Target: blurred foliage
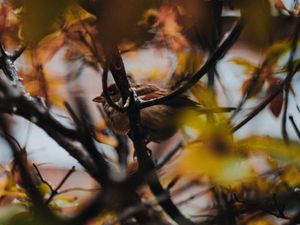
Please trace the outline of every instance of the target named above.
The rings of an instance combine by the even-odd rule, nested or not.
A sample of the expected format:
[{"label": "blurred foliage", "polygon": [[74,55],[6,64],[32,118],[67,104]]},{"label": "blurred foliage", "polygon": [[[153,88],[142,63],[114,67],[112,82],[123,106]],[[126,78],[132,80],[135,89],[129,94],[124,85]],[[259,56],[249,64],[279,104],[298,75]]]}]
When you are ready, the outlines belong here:
[{"label": "blurred foliage", "polygon": [[[265,136],[252,136],[241,139],[234,138],[230,131],[230,122],[225,116],[215,116],[208,124],[204,116],[199,117],[196,113],[190,113],[182,116],[182,122],[183,129],[188,136],[190,136],[191,142],[185,146],[185,151],[176,169],[176,173],[186,176],[208,177],[218,183],[225,185],[235,184],[238,182],[255,182],[261,171],[255,169],[251,164],[251,158],[257,157],[261,157],[265,158],[267,167],[271,170],[278,169],[283,165],[298,164],[300,155],[299,150],[300,146],[298,142],[294,142],[287,146],[282,140]],[[297,167],[291,167],[281,174],[281,180],[291,187],[298,185],[299,173]]]},{"label": "blurred foliage", "polygon": [[239,2],[241,9],[241,14],[244,15],[245,19],[249,24],[246,31],[253,41],[255,46],[265,46],[270,43],[271,36],[273,26],[272,22],[271,13],[271,8],[270,1],[268,0],[241,0]]},{"label": "blurred foliage", "polygon": [[[241,89],[242,94],[248,98],[257,98],[260,94],[264,92],[268,95],[275,89],[280,85],[283,80],[283,76],[288,70],[288,61],[286,56],[290,53],[290,42],[286,41],[276,42],[266,49],[263,58],[262,62],[258,65],[252,62],[245,57],[235,57],[231,59],[232,62],[244,68],[244,72],[247,77],[244,81],[240,89]],[[277,117],[279,116],[283,106],[284,101],[283,96],[283,89],[280,94],[270,102],[269,108],[274,116]],[[295,68],[299,67],[299,59],[295,57],[293,64]],[[291,84],[289,84],[289,89],[294,96],[295,92]],[[268,89],[264,90],[265,84],[267,84],[267,88]]]},{"label": "blurred foliage", "polygon": [[64,18],[60,18],[67,12],[68,6],[69,8],[73,0],[59,0],[49,1],[27,0],[21,0],[18,5],[21,7],[20,18],[21,23],[20,32],[20,36],[26,40],[30,44],[35,45],[42,37],[59,28],[59,22],[63,22]]},{"label": "blurred foliage", "polygon": [[[13,161],[5,167],[1,168],[2,177],[1,175],[0,210],[0,224],[18,225],[33,224],[45,224],[45,221],[40,222],[40,217],[35,217],[32,213],[32,203],[30,198],[24,186],[24,178],[21,176],[19,166]],[[65,194],[60,195],[59,193],[55,193],[52,201],[48,203],[51,209],[58,213],[64,214],[65,209],[72,208],[76,208],[78,205],[78,201],[76,197],[72,197]],[[49,183],[45,183],[42,177],[40,177],[40,171],[38,171],[32,166],[30,162],[25,159],[25,161],[29,167],[28,169],[32,174],[33,179],[37,188],[42,195],[45,201],[53,194],[53,188],[49,186]],[[27,155],[24,149],[23,155],[26,159]]]},{"label": "blurred foliage", "polygon": [[[201,67],[207,57],[214,51],[222,37],[221,25],[223,4],[229,4],[240,12],[247,24],[245,34],[253,48],[263,51],[258,63],[243,56],[234,57],[229,60],[243,69],[244,80],[240,88],[241,95],[246,99],[260,100],[271,94],[283,82],[289,69],[288,57],[291,52],[290,40],[273,41],[274,21],[271,12],[272,4],[279,10],[290,12],[281,1],[253,0],[212,1],[180,0],[165,1],[159,0],[105,0],[101,1],[49,0],[5,0],[0,3],[0,40],[7,49],[13,49],[21,44],[27,47],[20,60],[19,74],[22,78],[27,91],[33,96],[40,96],[49,107],[62,107],[66,97],[62,94],[66,87],[75,86],[85,82],[90,73],[83,70],[87,68],[97,72],[101,71],[105,61],[104,52],[117,45],[121,53],[131,54],[132,58],[136,57],[140,49],[154,49],[158,52],[166,50],[174,55],[175,63],[171,65],[169,82],[164,79],[168,76],[155,68],[148,71],[147,81],[155,81],[161,85],[173,89],[188,81]],[[274,203],[274,193],[280,197],[295,190],[300,184],[299,158],[300,160],[299,142],[291,141],[288,146],[281,138],[258,136],[238,138],[232,133],[233,120],[221,113],[203,115],[189,111],[182,114],[178,122],[184,135],[183,153],[176,160],[174,169],[167,171],[165,182],[183,178],[180,185],[164,184],[171,189],[190,181],[204,182],[224,189],[226,200],[231,199],[236,210],[247,204],[246,200],[258,204],[257,208],[262,210],[266,201]],[[19,225],[43,223],[32,215],[32,203],[23,187],[24,181],[17,166],[13,162],[1,169],[4,176],[0,183],[0,224]],[[218,94],[208,88],[204,81],[200,81],[187,93],[203,107],[215,109],[219,106]],[[95,131],[91,134],[98,142],[117,148],[120,141],[109,129],[109,123],[102,118],[95,126]],[[64,209],[78,206],[78,199],[62,195],[56,196],[48,205],[56,214],[63,214]],[[40,179],[31,163],[26,161],[34,178],[36,186],[46,201],[53,192],[49,185]],[[279,117],[284,107],[284,89],[270,102],[269,109],[275,117]],[[118,221],[120,212],[106,211],[88,224],[104,224]],[[263,215],[243,224],[254,225],[273,225],[273,221]],[[61,65],[66,65],[66,74],[59,74],[47,66],[59,57]],[[128,160],[127,172],[132,174],[139,168],[135,160]],[[146,201],[154,197],[146,191],[140,191],[141,198]],[[293,69],[300,71],[300,60],[298,56],[293,60]],[[291,94],[296,95],[292,82],[286,86]],[[222,86],[221,76],[216,73],[217,82]],[[292,13],[299,15],[299,4]],[[81,91],[69,93],[72,97]],[[211,190],[210,198],[216,197]],[[289,207],[291,213],[296,208]]]}]

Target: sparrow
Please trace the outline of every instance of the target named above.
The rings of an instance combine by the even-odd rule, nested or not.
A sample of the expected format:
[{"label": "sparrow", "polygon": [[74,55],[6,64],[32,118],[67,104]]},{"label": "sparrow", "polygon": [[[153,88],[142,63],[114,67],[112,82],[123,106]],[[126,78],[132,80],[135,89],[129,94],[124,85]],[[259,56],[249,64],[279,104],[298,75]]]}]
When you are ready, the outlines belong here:
[{"label": "sparrow", "polygon": [[[166,140],[173,136],[178,131],[178,120],[182,112],[186,110],[193,110],[202,114],[229,112],[235,109],[233,108],[220,108],[210,109],[204,108],[198,103],[192,100],[187,95],[183,94],[160,104],[141,109],[140,113],[141,125],[145,139],[148,143],[152,141],[158,143]],[[93,99],[93,102],[102,103],[105,112],[109,119],[112,130],[117,134],[124,135],[130,134],[130,126],[128,116],[124,113],[117,111],[107,103],[103,93],[101,95]],[[132,88],[136,93],[140,100],[145,101],[169,95],[170,91],[166,89],[158,88],[157,86],[148,84],[133,84]],[[119,90],[115,84],[110,84],[107,90],[108,94],[112,101],[119,105],[122,105],[122,99]]]}]

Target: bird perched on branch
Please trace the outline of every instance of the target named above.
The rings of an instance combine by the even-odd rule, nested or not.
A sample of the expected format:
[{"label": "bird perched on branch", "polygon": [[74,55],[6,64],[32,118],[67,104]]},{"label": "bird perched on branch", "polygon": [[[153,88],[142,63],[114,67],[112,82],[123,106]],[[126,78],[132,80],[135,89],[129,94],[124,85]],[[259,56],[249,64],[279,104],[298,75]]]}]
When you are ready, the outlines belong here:
[{"label": "bird perched on branch", "polygon": [[[162,104],[155,105],[141,109],[140,114],[142,128],[147,142],[153,141],[154,142],[160,142],[166,140],[175,134],[179,128],[177,122],[181,113],[186,110],[192,110],[198,112],[201,114],[229,112],[235,108],[216,108],[212,109],[204,108],[198,103],[192,100],[186,95],[183,94],[173,98]],[[105,111],[111,123],[111,127],[115,133],[123,135],[129,134],[130,130],[130,126],[128,116],[124,113],[118,111],[111,106],[110,106],[102,93],[101,95],[92,100],[98,103],[102,103]],[[145,101],[165,96],[169,94],[168,90],[159,88],[153,85],[143,84],[133,84],[132,88],[140,99],[141,100]],[[108,87],[107,92],[112,101],[119,105],[122,104],[122,101],[120,93],[116,85],[113,84]]]}]

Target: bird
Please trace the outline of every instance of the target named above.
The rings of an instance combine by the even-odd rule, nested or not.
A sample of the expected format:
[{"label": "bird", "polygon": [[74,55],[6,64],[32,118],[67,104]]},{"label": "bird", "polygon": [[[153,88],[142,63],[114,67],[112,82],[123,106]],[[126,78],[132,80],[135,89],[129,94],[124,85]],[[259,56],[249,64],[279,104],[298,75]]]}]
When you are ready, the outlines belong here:
[{"label": "bird", "polygon": [[[224,107],[211,109],[205,108],[195,101],[191,99],[185,94],[181,94],[161,104],[151,106],[140,110],[140,114],[141,126],[146,142],[154,142],[159,143],[168,139],[174,135],[178,130],[178,120],[183,112],[186,110],[192,110],[197,112],[200,114],[205,114],[227,112],[234,110],[232,107]],[[109,105],[103,93],[99,96],[96,97],[92,100],[97,103],[102,103],[103,108],[109,119],[112,130],[117,134],[122,135],[126,135],[130,134],[130,125],[128,117],[125,112],[120,112]],[[133,84],[131,88],[133,89],[140,100],[145,101],[154,99],[168,95],[171,90],[160,88],[151,84]],[[119,105],[122,104],[122,100],[119,89],[116,84],[110,84],[107,89],[107,93],[113,102]]]}]

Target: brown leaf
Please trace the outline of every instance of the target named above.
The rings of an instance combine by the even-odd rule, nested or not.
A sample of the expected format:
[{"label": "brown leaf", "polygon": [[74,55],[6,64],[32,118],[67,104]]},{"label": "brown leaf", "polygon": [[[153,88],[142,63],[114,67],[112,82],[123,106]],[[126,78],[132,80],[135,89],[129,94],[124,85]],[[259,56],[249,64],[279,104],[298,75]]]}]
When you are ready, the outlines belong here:
[{"label": "brown leaf", "polygon": [[282,92],[276,96],[271,102],[269,106],[269,108],[274,116],[277,117],[279,116],[282,109],[283,103],[283,94]]},{"label": "brown leaf", "polygon": [[255,97],[261,90],[264,84],[264,80],[260,80],[255,82],[253,82],[253,78],[249,78],[244,81],[240,89],[241,89],[242,94],[245,95],[247,94],[248,95],[247,98]]}]

